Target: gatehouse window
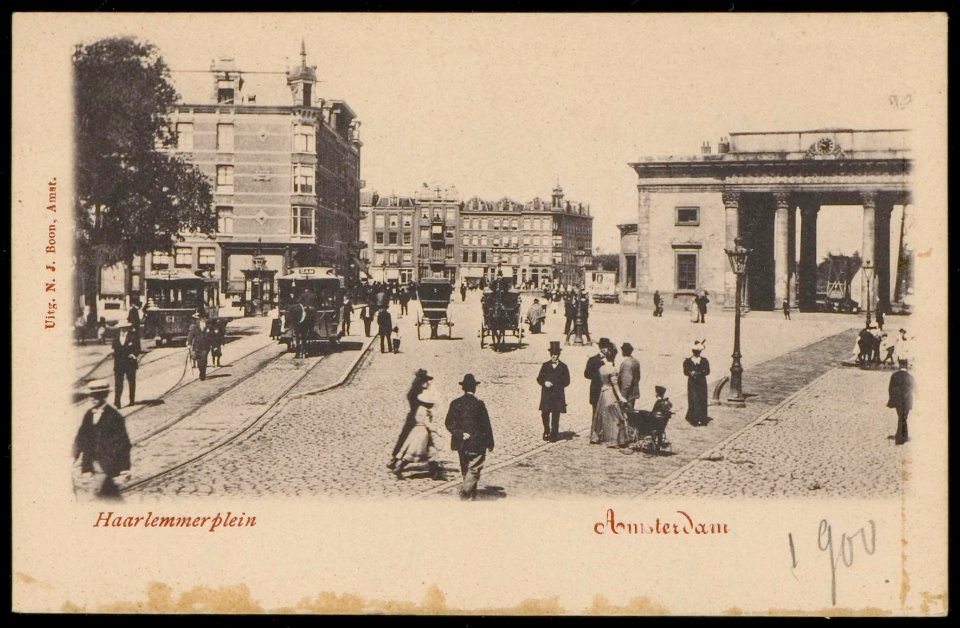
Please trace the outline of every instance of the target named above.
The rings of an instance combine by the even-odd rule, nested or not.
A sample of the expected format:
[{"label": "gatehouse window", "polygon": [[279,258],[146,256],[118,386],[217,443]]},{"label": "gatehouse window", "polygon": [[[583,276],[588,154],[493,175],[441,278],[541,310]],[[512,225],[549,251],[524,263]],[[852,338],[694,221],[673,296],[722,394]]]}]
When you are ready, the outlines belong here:
[{"label": "gatehouse window", "polygon": [[697,289],[698,269],[698,252],[676,252],[676,287],[677,291],[693,291]]},{"label": "gatehouse window", "polygon": [[676,209],[676,217],[675,224],[678,226],[697,226],[700,222],[700,208],[696,206],[678,206]]}]

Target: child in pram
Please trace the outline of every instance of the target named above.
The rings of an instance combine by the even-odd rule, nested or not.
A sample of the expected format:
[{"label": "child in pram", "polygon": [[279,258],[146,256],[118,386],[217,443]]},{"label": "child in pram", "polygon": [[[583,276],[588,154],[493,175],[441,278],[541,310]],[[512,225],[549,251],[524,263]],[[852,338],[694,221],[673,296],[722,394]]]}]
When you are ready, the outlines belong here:
[{"label": "child in pram", "polygon": [[666,427],[673,413],[671,401],[665,396],[666,390],[664,386],[655,386],[656,400],[651,411],[639,410],[627,410],[627,417],[628,429],[626,430],[628,440],[636,444],[644,444],[645,438],[650,437],[650,445],[655,453],[665,447],[669,447],[670,443],[666,438]]}]

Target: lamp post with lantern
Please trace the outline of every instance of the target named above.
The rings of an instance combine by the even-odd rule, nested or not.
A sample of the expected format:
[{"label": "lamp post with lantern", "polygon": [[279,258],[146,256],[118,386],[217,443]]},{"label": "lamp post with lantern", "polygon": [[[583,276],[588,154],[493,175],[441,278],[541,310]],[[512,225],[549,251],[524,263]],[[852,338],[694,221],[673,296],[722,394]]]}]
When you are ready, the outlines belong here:
[{"label": "lamp post with lantern", "polygon": [[741,238],[736,238],[734,248],[725,250],[732,270],[735,274],[737,279],[736,286],[734,346],[730,371],[730,393],[727,400],[730,405],[741,407],[746,407],[742,389],[742,378],[743,368],[741,364],[742,355],[740,351],[741,316],[742,283],[749,255],[753,251],[742,246]]},{"label": "lamp post with lantern", "polygon": [[870,327],[872,322],[871,309],[872,302],[871,287],[871,283],[873,267],[872,263],[868,260],[862,264],[863,277],[866,282],[866,328]]}]

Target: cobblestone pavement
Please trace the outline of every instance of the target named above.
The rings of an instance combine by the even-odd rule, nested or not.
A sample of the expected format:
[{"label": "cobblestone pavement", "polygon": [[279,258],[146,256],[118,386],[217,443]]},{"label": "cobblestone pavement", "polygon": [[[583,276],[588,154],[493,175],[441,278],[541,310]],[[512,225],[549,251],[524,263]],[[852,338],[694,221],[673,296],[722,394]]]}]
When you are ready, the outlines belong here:
[{"label": "cobblestone pavement", "polygon": [[817,498],[855,495],[864,498],[897,496],[902,490],[902,457],[910,446],[896,447],[890,437],[896,430],[896,413],[887,407],[885,391],[891,372],[841,368],[832,371],[722,445],[714,449],[653,490],[649,494],[722,497],[754,497]]},{"label": "cobblestone pavement", "polygon": [[[453,339],[417,340],[415,322],[419,304],[411,301],[409,316],[394,316],[403,336],[400,354],[381,354],[376,343],[349,384],[317,395],[288,399],[276,415],[214,453],[137,489],[142,497],[175,494],[219,495],[321,495],[357,497],[437,495],[448,500],[459,476],[455,453],[449,450],[449,436],[443,426],[445,408],[460,392],[457,382],[470,371],[482,382],[477,392],[490,408],[497,444],[481,480],[482,494],[488,497],[558,494],[639,494],[719,442],[836,363],[850,349],[853,331],[837,339],[823,339],[857,326],[860,320],[842,316],[798,315],[789,323],[772,313],[752,313],[744,319],[745,390],[755,394],[748,411],[717,407],[709,427],[694,429],[682,421],[686,403],[681,363],[693,338],[708,338],[707,356],[713,361],[713,379],[722,376],[729,364],[725,349],[732,345],[732,315],[712,312],[703,326],[690,323],[683,312],[669,312],[661,320],[631,306],[597,305],[590,316],[593,333],[634,344],[643,368],[641,408],[652,404],[654,384],[666,384],[680,418],[670,425],[674,456],[623,455],[617,451],[587,444],[582,431],[589,427],[588,382],[582,375],[584,363],[596,347],[565,347],[562,359],[569,364],[574,379],[567,391],[570,411],[560,422],[564,440],[553,444],[542,442],[535,377],[540,364],[547,359],[548,341],[559,338],[564,320],[550,312],[544,334],[524,337],[526,346],[501,353],[479,347],[479,295],[471,292],[466,303],[452,302]],[[385,466],[406,412],[405,393],[416,368],[426,368],[436,377],[432,391],[440,401],[435,423],[439,458],[447,472],[448,482],[431,480],[418,467],[411,467],[407,480],[396,480]],[[820,342],[803,350],[800,369],[752,366],[809,345]],[[781,363],[797,362],[793,356]]]}]

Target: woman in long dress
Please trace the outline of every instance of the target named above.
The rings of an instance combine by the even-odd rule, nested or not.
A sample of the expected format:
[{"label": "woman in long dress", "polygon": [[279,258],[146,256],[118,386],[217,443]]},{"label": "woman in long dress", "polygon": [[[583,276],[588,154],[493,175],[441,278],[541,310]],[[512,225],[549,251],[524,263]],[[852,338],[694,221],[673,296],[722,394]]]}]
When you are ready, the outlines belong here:
[{"label": "woman in long dress", "polygon": [[707,377],[710,373],[710,368],[708,360],[700,356],[705,344],[701,341],[696,341],[692,348],[693,355],[685,359],[683,363],[683,372],[688,378],[687,390],[688,394],[688,407],[685,419],[693,425],[705,425],[709,420],[707,408],[708,404]]},{"label": "woman in long dress", "polygon": [[615,366],[615,359],[618,352],[616,347],[611,344],[605,347],[602,351],[606,359],[598,374],[601,384],[601,388],[596,407],[594,425],[598,425],[601,433],[592,435],[591,441],[599,441],[611,447],[622,446],[626,444],[620,436],[626,423],[623,407],[626,403],[620,392],[618,370]]},{"label": "woman in long dress", "polygon": [[431,478],[437,478],[439,474],[439,463],[434,460],[437,453],[435,431],[433,425],[433,409],[436,403],[432,396],[427,390],[429,386],[429,379],[423,383],[423,390],[419,396],[419,403],[415,413],[414,424],[396,456],[399,461],[394,471],[398,479],[403,479],[403,472],[408,464],[427,463],[428,472]]}]

